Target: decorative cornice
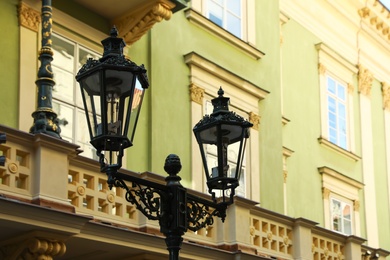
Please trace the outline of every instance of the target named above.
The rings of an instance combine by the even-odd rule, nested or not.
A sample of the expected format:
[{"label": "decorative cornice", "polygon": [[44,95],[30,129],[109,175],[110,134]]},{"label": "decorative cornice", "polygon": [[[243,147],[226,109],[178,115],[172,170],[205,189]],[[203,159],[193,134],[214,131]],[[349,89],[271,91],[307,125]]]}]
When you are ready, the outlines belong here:
[{"label": "decorative cornice", "polygon": [[259,130],[259,126],[261,117],[258,115],[252,112],[250,112],[249,115],[249,123],[250,121],[253,125],[252,129],[257,130]]},{"label": "decorative cornice", "polygon": [[389,29],[390,25],[390,12],[377,0],[373,1],[368,1],[368,5],[365,7],[358,10],[358,14],[365,20],[366,20],[369,25],[375,31],[388,41],[390,41],[390,33]]},{"label": "decorative cornice", "polygon": [[204,95],[205,90],[204,89],[199,87],[192,83],[190,86],[190,91],[191,101],[195,102],[201,105],[203,105],[203,101]]},{"label": "decorative cornice", "polygon": [[131,45],[143,36],[154,24],[163,20],[169,20],[172,15],[172,10],[175,6],[171,1],[165,0],[159,0],[157,1],[151,1],[151,3],[146,6],[142,6],[142,8],[133,11],[119,18],[112,21],[112,24],[118,28],[119,33],[119,37],[123,37],[127,45]]},{"label": "decorative cornice", "polygon": [[19,25],[29,29],[37,33],[39,29],[39,25],[41,21],[41,16],[40,12],[32,8],[23,2],[20,2],[18,7],[18,11]]},{"label": "decorative cornice", "polygon": [[373,75],[369,70],[365,68],[361,65],[359,65],[358,79],[359,83],[359,92],[364,95],[366,96],[370,96],[373,79]]},{"label": "decorative cornice", "polygon": [[387,82],[382,82],[382,89],[383,103],[383,107],[385,110],[390,112],[390,84],[386,83]]}]

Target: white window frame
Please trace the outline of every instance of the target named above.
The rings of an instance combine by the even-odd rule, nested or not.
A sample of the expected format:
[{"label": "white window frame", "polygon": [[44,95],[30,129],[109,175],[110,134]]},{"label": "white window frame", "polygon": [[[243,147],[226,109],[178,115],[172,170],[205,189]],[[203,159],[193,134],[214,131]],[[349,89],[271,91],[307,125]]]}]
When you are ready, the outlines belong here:
[{"label": "white window frame", "polygon": [[[353,76],[357,74],[358,69],[351,63],[343,58],[323,43],[315,45],[318,51],[318,64],[319,78],[320,92],[321,114],[321,131],[319,140],[321,144],[323,144],[340,152],[358,161],[358,157],[354,154],[356,149],[355,144],[354,121],[353,96],[355,91],[352,84]],[[329,77],[345,87],[346,91],[346,129],[346,146],[341,147],[336,143],[330,142],[329,128],[328,99],[327,82]]]},{"label": "white window frame", "polygon": [[[73,46],[73,61],[70,68],[65,69],[60,67],[63,64],[57,64],[54,58],[52,62],[52,68],[56,84],[53,89],[52,101],[53,103],[53,110],[57,112],[58,119],[62,120],[65,115],[61,114],[61,108],[66,108],[70,109],[72,114],[71,117],[72,123],[69,121],[67,125],[61,124],[60,125],[62,132],[62,138],[70,142],[77,144],[84,152],[79,155],[81,155],[90,158],[98,159],[94,147],[89,143],[90,139],[87,123],[85,117],[85,113],[79,85],[75,80],[75,76],[83,64],[78,64],[80,51],[92,52],[95,60],[101,56],[95,48],[93,49],[77,42],[77,37],[73,34],[69,33],[67,38],[54,30],[52,36],[52,49],[56,58],[59,59],[60,53],[56,53],[55,38],[57,38],[63,42]],[[72,74],[72,81],[67,83],[71,93],[70,98],[63,97],[57,91],[61,86],[61,82],[58,78],[59,74],[58,75],[59,70]],[[65,130],[70,133],[65,134]]]},{"label": "white window frame", "polygon": [[[330,203],[329,202],[330,208],[331,230],[345,235],[353,235],[353,225],[354,221],[353,212],[353,202],[344,198],[331,194],[329,199]],[[342,213],[340,215],[340,220],[341,218],[340,225],[341,225],[340,230],[336,230],[334,227],[334,219],[335,215],[334,208],[333,209],[334,202],[340,203],[343,209],[344,206],[349,206],[351,212],[350,213],[350,219],[346,221],[351,221],[350,222],[351,228],[350,232],[346,232],[346,228],[344,225],[345,219]]]},{"label": "white window frame", "polygon": [[[259,100],[264,99],[268,92],[253,84],[197,54],[193,52],[184,56],[185,62],[190,68],[190,77],[191,87],[200,90],[202,98],[197,101],[192,100],[191,105],[192,116],[191,117],[191,125],[194,126],[203,118],[205,109],[204,109],[206,100],[210,100],[217,97],[218,90],[221,86],[225,92],[224,96],[230,98],[230,109],[236,109],[248,119],[252,113],[257,114],[259,110]],[[258,125],[254,125],[250,131],[250,137],[247,143],[246,158],[246,162],[245,197],[255,201],[260,201],[260,191],[259,187],[260,179],[259,144]],[[198,144],[193,135],[192,140],[192,181],[192,189],[208,193],[203,166]]]},{"label": "white window frame", "polygon": [[351,214],[351,222],[352,220],[351,229],[351,235],[361,236],[360,225],[360,215],[359,210],[360,206],[359,195],[360,190],[362,190],[364,186],[362,183],[347,176],[333,169],[324,166],[317,169],[321,175],[322,179],[323,207],[324,209],[324,220],[325,228],[333,230],[331,202],[332,199],[335,199],[351,206],[352,211]]},{"label": "white window frame", "polygon": [[[256,15],[255,11],[256,11],[255,7],[256,1],[254,0],[241,0],[241,11],[242,15],[241,19],[241,37],[236,37],[253,46],[256,46]],[[208,9],[207,0],[201,0],[197,1],[191,1],[191,9],[202,15],[207,19],[208,15]],[[192,19],[198,19],[195,14],[189,13],[187,11],[187,18]],[[205,23],[197,21],[197,23],[202,25],[202,26],[206,27]],[[213,29],[209,28],[219,35],[222,35],[222,33],[217,32]]]},{"label": "white window frame", "polygon": [[[348,87],[345,82],[341,82],[338,78],[329,73],[326,73],[326,102],[327,118],[326,122],[329,141],[338,146],[346,150],[348,150],[351,142],[348,137],[349,137],[350,128],[348,120],[349,113],[348,108],[348,100],[351,98],[348,98]],[[344,108],[345,117],[344,129],[340,125],[341,115],[340,106]],[[331,79],[335,85],[335,93],[329,92],[329,82]],[[330,110],[330,106],[329,99],[333,99],[335,103],[334,112]],[[332,126],[330,115],[331,113],[334,114],[335,118],[334,126]],[[341,87],[345,99],[343,100],[339,91]],[[334,141],[331,133],[333,129],[336,135]]]},{"label": "white window frame", "polygon": [[[230,1],[228,0],[221,0],[223,4],[219,4],[217,0],[205,0],[205,16],[210,20],[214,22],[210,17],[211,13],[211,5],[213,4],[221,8],[222,10],[222,25],[218,25],[232,34],[241,39],[245,39],[246,40],[245,32],[246,24],[246,19],[244,19],[244,17],[246,13],[247,8],[246,7],[246,1],[240,0],[234,0],[236,1],[240,1],[240,12],[238,15],[233,13],[228,9],[227,5],[227,1]],[[228,26],[227,16],[230,14],[239,19],[240,34],[238,35],[231,30]]]}]

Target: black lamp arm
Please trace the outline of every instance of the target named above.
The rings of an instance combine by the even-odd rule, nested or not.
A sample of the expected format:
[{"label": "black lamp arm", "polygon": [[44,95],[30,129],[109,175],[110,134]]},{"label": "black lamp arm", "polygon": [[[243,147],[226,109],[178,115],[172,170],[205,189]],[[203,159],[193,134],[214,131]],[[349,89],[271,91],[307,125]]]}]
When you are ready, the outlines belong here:
[{"label": "black lamp arm", "polygon": [[[126,193],[125,197],[127,201],[136,206],[136,208],[150,220],[158,220],[162,226],[170,226],[170,223],[163,223],[171,220],[168,216],[172,214],[169,210],[175,202],[178,208],[182,203],[186,203],[185,211],[187,218],[187,225],[185,228],[195,232],[205,227],[213,225],[214,221],[214,217],[218,217],[223,221],[225,220],[226,216],[227,203],[216,203],[189,193],[183,187],[179,187],[185,191],[184,201],[174,201],[173,189],[177,187],[170,187],[123,173],[117,172],[110,175],[110,177],[114,186],[120,188],[124,189]],[[125,182],[131,182],[131,187],[129,187]]]}]

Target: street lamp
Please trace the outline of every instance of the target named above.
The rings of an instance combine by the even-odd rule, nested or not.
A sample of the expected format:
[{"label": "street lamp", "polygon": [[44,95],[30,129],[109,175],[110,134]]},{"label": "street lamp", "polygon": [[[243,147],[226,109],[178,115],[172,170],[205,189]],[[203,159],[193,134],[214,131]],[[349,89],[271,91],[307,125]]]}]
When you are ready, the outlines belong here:
[{"label": "street lamp", "polygon": [[76,80],[80,83],[81,91],[92,145],[96,148],[101,163],[102,171],[107,173],[109,177],[109,183],[112,188],[112,175],[121,167],[123,152],[125,148],[132,146],[136,126],[145,90],[149,85],[144,66],[138,66],[123,55],[123,50],[125,43],[122,38],[117,38],[118,32],[114,26],[110,31],[110,36],[102,41],[104,49],[103,57],[98,60],[90,58],[81,68],[76,76]]},{"label": "street lamp", "polygon": [[[249,136],[249,128],[253,125],[228,109],[229,98],[223,97],[223,89],[219,90],[217,98],[213,99],[214,111],[210,116],[206,115],[193,129],[195,135],[199,144],[210,194],[212,194],[212,200],[208,200],[189,193],[181,184],[178,174],[181,169],[180,157],[172,154],[166,158],[164,169],[169,176],[165,178],[166,185],[157,183],[119,172],[124,149],[132,145],[137,122],[145,89],[149,86],[145,68],[137,65],[123,56],[124,41],[117,37],[118,33],[115,27],[111,30],[111,36],[102,41],[104,48],[104,53],[102,58],[98,60],[89,59],[77,74],[76,79],[80,84],[84,106],[91,138],[91,144],[96,148],[100,163],[101,171],[107,174],[110,188],[114,186],[126,190],[126,200],[136,206],[148,219],[159,221],[160,231],[164,234],[170,260],[179,259],[179,251],[183,240],[182,236],[188,229],[195,232],[207,226],[212,225],[215,217],[225,220],[227,207],[232,204],[235,189],[239,184],[239,180],[245,147],[245,141]],[[206,145],[215,146],[217,150],[218,164],[209,171],[206,158]],[[232,147],[240,148],[235,152],[238,157],[234,167],[229,171],[228,154]],[[218,199],[216,194],[218,190],[223,194]],[[126,185],[131,181],[131,186]]]}]

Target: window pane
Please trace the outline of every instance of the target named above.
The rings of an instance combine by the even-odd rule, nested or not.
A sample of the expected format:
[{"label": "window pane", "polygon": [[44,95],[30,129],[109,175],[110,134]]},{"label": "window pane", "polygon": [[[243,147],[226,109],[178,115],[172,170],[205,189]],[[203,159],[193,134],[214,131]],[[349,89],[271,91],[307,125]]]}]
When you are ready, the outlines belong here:
[{"label": "window pane", "polygon": [[60,38],[53,34],[52,37],[52,49],[54,54],[54,58],[52,62],[52,65],[56,65],[69,72],[73,72],[75,51],[75,45],[64,40],[65,39]]},{"label": "window pane", "polygon": [[330,96],[328,98],[328,110],[333,113],[336,113],[336,100]]},{"label": "window pane", "polygon": [[241,20],[237,17],[234,16],[230,14],[227,14],[227,27],[226,29],[233,34],[238,37],[241,37]]},{"label": "window pane", "polygon": [[327,88],[330,93],[335,94],[336,94],[336,89],[335,82],[332,78],[328,77],[327,78]]},{"label": "window pane", "polygon": [[345,91],[345,87],[343,85],[337,84],[337,94],[339,99],[343,101],[345,101],[346,95]]},{"label": "window pane", "polygon": [[226,6],[229,12],[233,13],[236,16],[241,17],[241,1],[239,0],[226,0]]},{"label": "window pane", "polygon": [[218,5],[213,1],[209,1],[209,19],[216,24],[222,27],[223,27],[223,10],[222,6]]},{"label": "window pane", "polygon": [[57,118],[59,119],[60,123],[61,133],[61,137],[65,138],[72,139],[73,135],[73,125],[74,121],[73,116],[73,109],[72,107],[59,102],[54,100],[53,103],[53,109],[57,114]]},{"label": "window pane", "polygon": [[74,100],[73,95],[74,74],[63,69],[52,65],[54,80],[56,83],[54,87],[53,88],[53,97],[73,103]]},{"label": "window pane", "polygon": [[73,72],[74,62],[74,55],[75,45],[61,38],[57,37],[53,34],[52,41],[52,48],[54,56],[52,63],[53,74],[56,84],[53,88],[53,97],[68,101],[69,102],[73,102],[73,92],[74,76]]}]

